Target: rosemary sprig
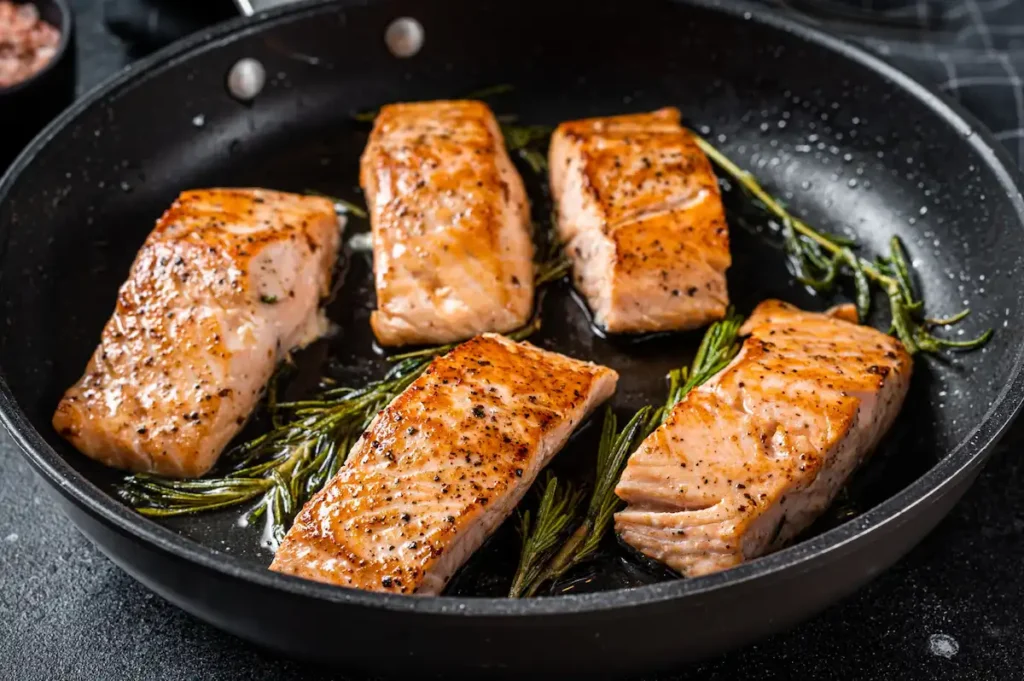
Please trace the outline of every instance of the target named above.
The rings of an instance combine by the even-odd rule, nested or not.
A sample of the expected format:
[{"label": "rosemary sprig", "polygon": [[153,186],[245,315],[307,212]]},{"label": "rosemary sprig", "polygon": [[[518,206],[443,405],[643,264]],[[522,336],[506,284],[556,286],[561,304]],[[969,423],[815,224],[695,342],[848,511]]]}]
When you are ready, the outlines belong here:
[{"label": "rosemary sprig", "polygon": [[567,257],[560,252],[553,257],[541,261],[535,264],[535,287],[539,287],[560,279],[564,277],[569,271],[571,267],[571,263]]},{"label": "rosemary sprig", "polygon": [[573,511],[582,499],[582,490],[575,489],[570,485],[560,488],[558,480],[552,473],[548,472],[543,491],[536,513],[536,524],[532,524],[532,517],[529,509],[520,516],[520,533],[523,541],[520,561],[512,588],[513,593],[522,592],[539,577],[544,566],[536,557],[545,556],[553,549],[573,518]]},{"label": "rosemary sprig", "polygon": [[912,274],[904,248],[898,237],[891,237],[889,255],[877,258],[873,263],[853,253],[854,242],[818,231],[794,216],[766,191],[749,172],[742,169],[703,138],[694,133],[695,141],[707,156],[780,220],[787,253],[799,281],[818,291],[833,290],[839,271],[852,277],[855,288],[858,315],[863,321],[870,310],[872,292],[870,282],[874,282],[888,297],[893,332],[912,355],[918,352],[936,353],[946,350],[971,350],[983,346],[991,337],[993,332],[990,328],[976,338],[964,341],[954,341],[934,335],[931,330],[937,326],[948,326],[965,318],[970,312],[966,309],[946,319],[931,319],[924,316],[924,301],[915,291]]},{"label": "rosemary sprig", "polygon": [[509,594],[510,598],[533,597],[543,585],[559,579],[569,570],[588,559],[597,549],[610,526],[614,514],[621,504],[614,491],[628,457],[647,436],[663,423],[673,408],[689,392],[715,375],[735,357],[740,347],[738,336],[742,318],[730,310],[725,319],[712,325],[706,333],[690,367],[682,367],[670,372],[668,396],[664,404],[656,408],[649,406],[639,409],[621,430],[611,409],[606,410],[598,450],[595,483],[585,511],[580,515],[578,491],[561,485],[553,474],[547,477],[535,521],[531,525],[529,512],[524,513],[520,529],[523,537],[521,558]]},{"label": "rosemary sprig", "polygon": [[509,598],[533,597],[544,584],[555,580],[590,556],[595,551],[608,527],[618,503],[613,491],[628,456],[651,426],[651,407],[645,407],[637,412],[621,432],[617,432],[617,419],[609,407],[606,411],[598,452],[597,479],[585,512],[581,520],[579,504],[583,497],[581,491],[569,486],[561,486],[558,478],[552,474],[548,475],[536,514],[536,521],[531,528],[529,510],[524,513],[521,520],[522,548],[519,565],[509,592]]}]

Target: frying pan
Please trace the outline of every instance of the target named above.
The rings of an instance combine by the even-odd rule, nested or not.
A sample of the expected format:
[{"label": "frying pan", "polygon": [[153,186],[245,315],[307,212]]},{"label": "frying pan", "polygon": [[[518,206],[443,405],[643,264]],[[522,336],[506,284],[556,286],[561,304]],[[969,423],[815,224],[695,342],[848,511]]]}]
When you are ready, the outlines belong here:
[{"label": "frying pan", "polygon": [[[503,3],[386,1],[315,2],[225,24],[185,40],[130,68],[77,103],[34,141],[0,182],[0,297],[6,322],[0,329],[0,415],[74,523],[118,565],[167,599],[216,626],[289,655],[378,674],[452,677],[613,676],[661,669],[729,649],[790,626],[849,593],[897,560],[934,526],[962,495],[1024,399],[1020,331],[1024,324],[1024,208],[1019,179],[996,142],[976,121],[873,57],[839,41],[747,4],[697,1],[612,3],[536,0]],[[887,442],[849,487],[856,517],[826,519],[793,547],[712,576],[680,581],[632,564],[613,548],[559,597],[512,601],[499,597],[516,530],[507,523],[471,562],[479,573],[441,598],[414,598],[354,592],[267,572],[268,556],[231,512],[158,523],[137,516],[110,492],[118,476],[71,450],[48,425],[55,403],[86,363],[135,252],[157,217],[183,187],[256,184],[298,192],[310,187],[353,198],[357,161],[366,133],[349,115],[391,101],[455,96],[502,82],[516,87],[492,106],[532,124],[678,104],[688,120],[813,223],[858,236],[866,253],[882,253],[891,233],[905,239],[931,312],[941,314],[971,305],[965,335],[993,326],[997,335],[982,351],[941,359],[918,358],[908,404]],[[689,358],[699,333],[636,340],[599,338],[563,284],[545,302],[544,327],[535,342],[617,367],[624,376],[614,405],[624,413],[663,394],[663,371]],[[796,287],[766,220],[737,191],[726,191],[735,263],[729,275],[732,298],[744,312],[771,295],[817,310],[832,302]],[[355,256],[344,286],[329,311],[342,333],[302,354],[315,370],[353,379],[375,375],[385,364],[371,350],[365,320],[372,303],[367,262]],[[229,69],[244,57],[261,61],[267,84],[253,102],[237,101],[224,87]],[[415,17],[425,32],[421,51],[397,59],[382,38],[399,17]],[[593,426],[575,449],[593,452]]]}]

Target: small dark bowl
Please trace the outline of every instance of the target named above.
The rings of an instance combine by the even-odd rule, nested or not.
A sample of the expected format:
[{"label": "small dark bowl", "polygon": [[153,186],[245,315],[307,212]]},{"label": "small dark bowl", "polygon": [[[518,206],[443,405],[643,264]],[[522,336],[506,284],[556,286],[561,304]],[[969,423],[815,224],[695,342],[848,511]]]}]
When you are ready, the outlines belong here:
[{"label": "small dark bowl", "polygon": [[56,54],[42,70],[25,80],[9,87],[0,87],[0,147],[0,172],[2,172],[33,136],[74,100],[75,92],[75,64],[76,60],[73,36],[73,15],[66,0],[29,0],[38,8],[41,18],[59,29],[61,37]]}]

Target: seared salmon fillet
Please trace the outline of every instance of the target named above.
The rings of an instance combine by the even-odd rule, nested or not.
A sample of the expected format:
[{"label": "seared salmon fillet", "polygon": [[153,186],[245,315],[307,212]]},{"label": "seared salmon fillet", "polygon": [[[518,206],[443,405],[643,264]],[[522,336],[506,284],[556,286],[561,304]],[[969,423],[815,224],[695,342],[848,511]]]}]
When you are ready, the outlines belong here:
[{"label": "seared salmon fillet", "polygon": [[646,332],[697,328],[724,316],[728,303],[725,272],[731,264],[728,232],[717,182],[710,163],[680,122],[680,112],[673,107],[649,113],[563,122],[554,132],[549,149],[550,184],[557,212],[558,233],[573,263],[575,285],[588,301],[596,324],[610,332]]},{"label": "seared salmon fillet", "polygon": [[913,365],[900,341],[872,328],[851,323],[845,308],[829,314],[809,313],[775,300],[761,303],[740,330],[747,338],[735,360],[707,383],[693,391],[676,406],[665,423],[649,436],[631,457],[615,491],[629,506],[616,515],[616,531],[629,545],[689,577],[725,569],[783,547],[828,507],[850,474],[871,453],[892,424],[906,395]]},{"label": "seared salmon fillet", "polygon": [[277,364],[289,351],[317,339],[328,327],[318,304],[327,295],[340,241],[339,221],[330,200],[258,189],[209,189],[183,192],[159,220],[136,257],[99,344],[80,380],[66,392],[53,417],[54,428],[85,455],[112,467],[188,478],[205,473],[245,422]]},{"label": "seared salmon fillet", "polygon": [[423,343],[440,344],[464,340],[482,332],[507,332],[524,325],[530,315],[533,296],[532,246],[528,199],[522,182],[509,157],[496,119],[485,104],[474,101],[435,101],[382,107],[361,160],[361,184],[365,192],[371,219],[377,308],[371,315],[371,325],[380,345],[389,346]]},{"label": "seared salmon fillet", "polygon": [[271,569],[313,580],[372,591],[433,595],[441,592],[453,574],[513,510],[540,471],[561,448],[587,415],[613,392],[618,378],[615,371],[489,333],[467,341],[431,364],[423,375],[378,414],[350,454],[339,474],[305,505],[275,556]]}]

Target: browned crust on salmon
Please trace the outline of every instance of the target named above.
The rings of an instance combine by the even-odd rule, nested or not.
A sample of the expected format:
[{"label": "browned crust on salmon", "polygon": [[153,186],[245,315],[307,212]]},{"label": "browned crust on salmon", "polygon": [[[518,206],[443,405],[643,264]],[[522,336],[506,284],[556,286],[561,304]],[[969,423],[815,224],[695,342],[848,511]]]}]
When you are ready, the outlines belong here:
[{"label": "browned crust on salmon", "polygon": [[473,101],[440,101],[384,106],[379,113],[361,162],[361,184],[366,193],[372,226],[377,307],[370,317],[377,340],[384,346],[461,341],[483,331],[507,332],[524,325],[530,314],[533,296],[532,248],[528,201],[523,183],[508,156],[497,121],[486,105]]},{"label": "browned crust on salmon", "polygon": [[327,293],[340,239],[337,217],[329,200],[257,189],[211,189],[184,192],[160,219],[139,252],[118,295],[116,307],[80,380],[68,389],[53,415],[53,427],[82,453],[107,465],[134,471],[188,477],[204,474],[249,416],[277,362],[287,352],[314,339],[326,328],[317,308]]},{"label": "browned crust on salmon", "polygon": [[615,493],[629,505],[616,516],[616,530],[628,544],[690,577],[723,569],[783,547],[825,510],[852,472],[871,453],[892,424],[905,398],[912,370],[911,358],[898,340],[869,327],[849,322],[850,309],[843,307],[826,314],[807,313],[780,301],[767,301],[759,305],[740,331],[748,336],[738,357],[712,380],[691,392],[631,457]]},{"label": "browned crust on salmon", "polygon": [[680,125],[680,113],[673,107],[650,113],[580,120],[561,124],[553,135],[550,150],[550,179],[557,210],[559,234],[573,262],[575,284],[587,299],[598,325],[611,332],[643,332],[695,328],[722,317],[728,304],[725,272],[731,264],[728,231],[718,185],[710,163],[687,130]]},{"label": "browned crust on salmon", "polygon": [[489,334],[473,338],[432,363],[428,370],[376,417],[337,476],[305,506],[276,555],[271,569],[305,578],[359,589],[397,593],[438,594],[458,567],[511,512],[540,471],[592,409],[613,392],[617,376],[613,370]]}]

